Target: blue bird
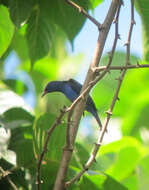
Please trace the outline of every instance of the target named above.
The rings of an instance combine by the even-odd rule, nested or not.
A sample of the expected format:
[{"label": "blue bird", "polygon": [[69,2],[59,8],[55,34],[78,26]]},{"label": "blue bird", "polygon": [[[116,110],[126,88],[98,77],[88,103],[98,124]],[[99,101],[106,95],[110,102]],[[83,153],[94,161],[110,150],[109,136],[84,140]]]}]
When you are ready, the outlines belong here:
[{"label": "blue bird", "polygon": [[[52,81],[47,84],[42,95],[42,97],[48,93],[54,92],[57,91],[63,93],[72,103],[80,94],[80,93],[82,86],[80,83],[73,79],[70,79],[66,81]],[[86,103],[85,109],[93,115],[98,123],[100,127],[101,129],[102,127],[102,125],[99,117],[97,111],[96,107],[92,98],[89,96]]]}]

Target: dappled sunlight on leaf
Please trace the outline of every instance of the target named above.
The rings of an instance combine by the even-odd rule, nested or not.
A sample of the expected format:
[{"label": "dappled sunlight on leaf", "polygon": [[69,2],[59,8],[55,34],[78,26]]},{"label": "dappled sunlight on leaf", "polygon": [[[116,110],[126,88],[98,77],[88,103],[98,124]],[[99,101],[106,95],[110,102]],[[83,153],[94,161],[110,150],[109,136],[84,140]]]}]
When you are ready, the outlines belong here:
[{"label": "dappled sunlight on leaf", "polygon": [[7,110],[13,107],[22,107],[28,111],[31,112],[33,112],[32,108],[24,102],[23,98],[22,98],[13,92],[9,90],[0,90],[0,106],[1,104],[0,114],[4,113]]}]

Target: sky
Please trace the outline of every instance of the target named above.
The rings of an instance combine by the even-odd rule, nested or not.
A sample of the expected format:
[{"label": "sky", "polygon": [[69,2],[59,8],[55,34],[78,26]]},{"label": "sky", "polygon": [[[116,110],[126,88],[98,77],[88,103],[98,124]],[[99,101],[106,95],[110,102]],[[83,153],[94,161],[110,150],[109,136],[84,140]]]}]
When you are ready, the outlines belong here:
[{"label": "sky", "polygon": [[[87,20],[81,31],[76,38],[74,43],[74,47],[75,53],[81,52],[85,52],[88,55],[92,55],[95,48],[96,43],[98,35],[98,31],[96,27],[92,22],[87,19]],[[128,30],[130,22],[130,2],[129,0],[125,0],[124,2],[124,6],[121,7],[120,17],[119,26],[119,32],[121,39],[118,44],[118,49],[123,50],[125,49],[124,44],[127,40]],[[136,24],[134,27],[132,38],[133,46],[133,53],[137,54],[140,58],[142,55],[142,46],[141,48],[142,42],[141,21],[140,17],[136,11],[135,12],[135,18]],[[101,23],[103,22],[106,15],[111,2],[111,0],[106,0],[95,9],[94,14],[93,16]],[[113,36],[112,34],[114,30],[114,23],[113,26],[108,37],[105,48],[105,52],[111,49],[111,45],[113,42]]]}]

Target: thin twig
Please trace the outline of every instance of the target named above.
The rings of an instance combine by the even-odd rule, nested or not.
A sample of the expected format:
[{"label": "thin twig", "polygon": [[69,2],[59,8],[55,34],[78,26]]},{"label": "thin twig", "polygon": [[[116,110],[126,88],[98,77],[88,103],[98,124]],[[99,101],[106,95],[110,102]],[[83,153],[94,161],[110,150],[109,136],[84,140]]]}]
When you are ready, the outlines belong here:
[{"label": "thin twig", "polygon": [[71,120],[72,115],[74,107],[76,106],[74,105],[75,106],[71,106],[66,110],[69,111],[68,114],[67,124],[66,131],[66,144],[65,148],[69,148],[69,150],[71,145],[70,142],[70,129],[72,121]]},{"label": "thin twig", "polygon": [[[120,9],[121,5],[121,3],[117,9],[117,11],[116,16],[114,21],[115,25],[115,36],[111,52],[110,54],[108,63],[105,69],[100,76],[98,76],[95,80],[90,83],[90,87],[88,85],[88,88],[90,88],[95,85],[99,80],[101,80],[108,71],[108,69],[110,66],[112,62],[113,56],[116,48],[117,40],[119,39],[118,28],[118,24]],[[98,143],[95,143],[95,148],[94,148],[92,153],[90,157],[86,163],[81,171],[82,172],[80,172],[74,177],[69,181],[65,183],[65,185],[66,187],[70,185],[76,181],[79,180],[82,175],[88,170],[91,165],[95,160],[96,155],[98,151],[99,147],[101,143],[100,142],[96,142]],[[104,128],[104,126],[102,130],[103,132]]]},{"label": "thin twig", "polygon": [[0,167],[0,172],[2,175],[2,177],[6,177],[6,178],[11,186],[13,188],[11,189],[18,190],[17,186],[16,186],[9,176],[10,173],[11,175],[11,172],[10,171],[6,171],[2,169],[4,168]]},{"label": "thin twig", "polygon": [[131,0],[131,21],[129,30],[128,35],[128,39],[126,45],[126,62],[125,64],[126,68],[124,68],[118,80],[118,85],[114,96],[110,107],[108,111],[106,112],[107,114],[106,120],[105,121],[104,130],[105,131],[101,132],[101,138],[100,136],[101,140],[102,140],[108,124],[111,116],[112,114],[113,109],[117,100],[119,100],[118,96],[122,83],[123,80],[127,70],[127,66],[129,65],[130,61],[130,44],[132,33],[133,27],[135,23],[134,18],[134,0]]},{"label": "thin twig", "polygon": [[66,2],[67,3],[79,11],[79,13],[83,14],[85,17],[86,17],[92,22],[100,29],[101,28],[101,24],[93,17],[86,12],[88,11],[86,11],[81,7],[72,1],[70,0],[65,0]]},{"label": "thin twig", "polygon": [[37,173],[36,182],[38,190],[40,190],[40,184],[42,183],[40,178],[40,174],[41,164],[45,154],[47,150],[48,143],[50,139],[52,133],[56,127],[57,126],[60,124],[62,119],[64,115],[67,111],[65,107],[61,110],[60,109],[60,113],[59,116],[58,116],[53,124],[49,130],[48,129],[46,140],[45,138],[45,142],[43,148],[43,149],[40,155],[37,166]]},{"label": "thin twig", "polygon": [[[108,71],[111,70],[120,70],[129,69],[133,69],[148,68],[149,66],[149,64],[141,64],[143,65],[139,64],[135,64],[137,65],[129,65],[125,66],[127,65],[123,66],[112,66],[108,67]],[[99,72],[104,70],[107,69],[107,66],[99,66],[101,67],[94,68],[94,72]]]}]

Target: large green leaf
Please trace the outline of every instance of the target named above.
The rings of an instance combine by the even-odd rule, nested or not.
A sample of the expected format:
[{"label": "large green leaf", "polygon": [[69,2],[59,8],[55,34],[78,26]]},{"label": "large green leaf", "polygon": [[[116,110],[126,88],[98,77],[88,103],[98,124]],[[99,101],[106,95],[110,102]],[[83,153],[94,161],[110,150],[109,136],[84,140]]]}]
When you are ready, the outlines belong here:
[{"label": "large green leaf", "polygon": [[141,17],[142,22],[143,36],[143,55],[145,60],[149,61],[149,21],[148,23],[149,17],[149,5],[148,0],[137,0],[135,1],[137,9]]},{"label": "large green leaf", "polygon": [[[32,129],[33,121],[34,117],[28,112],[25,110],[21,108],[12,108],[4,113],[3,115],[4,127],[7,128],[12,129],[11,132],[11,137],[9,143],[9,149],[14,151],[16,153],[17,157],[17,164],[22,167],[22,166],[30,168],[33,163],[34,163],[33,160],[35,160],[33,153],[32,134]],[[28,154],[26,157],[26,152],[28,152]]]},{"label": "large green leaf", "polygon": [[[28,43],[29,53],[31,60],[32,65],[34,62],[48,54],[53,42],[54,36],[55,35],[57,26],[61,28],[66,34],[68,39],[72,42],[74,38],[80,30],[86,18],[80,14],[77,10],[70,6],[64,1],[59,0],[53,1],[46,0],[44,1],[39,1],[39,4],[37,5],[28,21],[27,34],[26,33]],[[89,1],[82,0],[80,1],[75,1],[79,4],[87,10],[88,10],[89,6]]]},{"label": "large green leaf", "polygon": [[101,174],[97,175],[89,175],[91,176],[84,175],[82,180],[80,182],[80,186],[79,184],[80,190],[84,189],[88,190],[92,189],[97,190],[114,190],[112,189],[121,190],[127,190],[127,188],[109,176],[105,174]]},{"label": "large green leaf", "polygon": [[148,84],[149,80],[148,77],[149,73],[149,69],[142,69],[138,70],[128,71],[124,81],[123,82],[121,90],[119,95],[120,101],[116,104],[115,109],[115,114],[118,115],[123,116],[122,119],[122,128],[123,134],[128,135],[138,135],[140,132],[140,128],[143,127],[149,128],[148,122],[149,123],[148,113],[149,95]]},{"label": "large green leaf", "polygon": [[[39,157],[40,153],[42,152],[44,143],[47,136],[47,130],[49,130],[56,118],[56,116],[50,113],[45,113],[38,118],[34,124],[34,142],[35,156]],[[54,161],[58,161],[61,159],[62,149],[63,145],[64,147],[65,137],[65,126],[66,125],[62,124],[58,126],[57,126],[55,130],[53,132],[50,138],[50,140],[48,144],[47,151],[45,155],[45,160],[50,161],[50,160]]]},{"label": "large green leaf", "polygon": [[101,147],[101,150],[99,154],[99,157],[105,154],[113,153],[117,153],[115,155],[115,160],[111,166],[106,170],[106,173],[118,180],[122,180],[128,177],[132,172],[136,170],[136,168],[139,163],[144,157],[147,153],[147,149],[138,141],[134,138],[130,137],[124,137],[124,138],[120,140],[109,144]]},{"label": "large green leaf", "polygon": [[7,8],[1,5],[0,6],[0,58],[7,49],[10,44],[14,31],[14,27],[9,17],[9,13]]},{"label": "large green leaf", "polygon": [[27,1],[21,0],[10,0],[9,3],[10,15],[13,22],[16,26],[16,27],[20,27],[22,23],[26,21],[29,17],[31,13],[33,5],[34,5],[34,1],[32,0]]},{"label": "large green leaf", "polygon": [[13,79],[7,79],[3,80],[3,83],[7,85],[10,89],[16,93],[21,96],[23,94],[27,91],[27,87],[22,81]]},{"label": "large green leaf", "polygon": [[[132,175],[131,175],[127,178],[122,181],[122,184],[126,186],[127,188],[131,190],[131,189],[136,190],[138,190],[140,186],[139,187],[138,174],[136,173],[132,173]],[[141,190],[143,190],[142,187]]]},{"label": "large green leaf", "polygon": [[28,169],[32,168],[36,166],[36,161],[34,155],[33,147],[32,134],[33,133],[32,129],[32,125],[28,125],[24,126],[23,125],[19,127],[12,130],[11,132],[11,136],[8,149],[15,151],[13,152],[16,152],[17,160],[17,165],[21,167],[30,168]]},{"label": "large green leaf", "polygon": [[[59,26],[64,30],[67,35],[68,39],[72,42],[74,38],[80,30],[82,27],[86,19],[83,15],[80,14],[78,10],[77,10],[73,7],[69,5],[64,1],[58,0],[53,1],[45,0],[46,1],[39,0],[41,9],[44,9],[45,13],[49,16],[49,19],[53,20],[53,22]],[[89,0],[74,0],[73,2],[77,3],[79,5],[88,11],[90,4]]]},{"label": "large green leaf", "polygon": [[79,168],[82,168],[84,164],[85,164],[89,157],[89,152],[85,149],[86,148],[81,145],[82,144],[76,143],[75,146],[72,159],[71,161],[71,165]]},{"label": "large green leaf", "polygon": [[146,190],[149,185],[149,180],[148,182],[149,176],[149,155],[148,155],[143,159],[142,160],[139,166],[139,173],[138,178],[139,186],[141,190]]},{"label": "large green leaf", "polygon": [[1,114],[11,108],[16,107],[21,107],[30,112],[33,112],[32,108],[24,102],[23,98],[19,96],[12,91],[10,90],[6,90],[5,88],[7,87],[5,86],[1,83],[0,84],[0,107],[1,105],[0,114]]},{"label": "large green leaf", "polygon": [[131,135],[140,138],[144,138],[140,136],[141,127],[142,128],[149,128],[149,120],[148,116],[149,104],[149,97],[147,93],[146,94],[142,94],[142,96],[138,97],[137,96],[137,101],[139,101],[135,104],[136,103],[132,103],[132,105],[129,110],[127,114],[128,115],[123,116],[122,125],[122,131],[124,135]]},{"label": "large green leaf", "polygon": [[28,22],[27,32],[26,34],[28,45],[30,58],[32,64],[39,59],[47,55],[50,49],[50,47],[52,44],[52,35],[54,35],[55,27],[55,25],[44,15],[40,12],[40,8],[38,6],[33,12]]},{"label": "large green leaf", "polygon": [[[120,77],[121,71],[112,71],[109,73],[107,73],[105,77],[97,84],[93,90],[93,98],[96,103],[97,107],[98,110],[98,107],[101,111],[101,113],[104,109],[104,111],[108,109],[114,95],[117,85],[118,81],[115,79],[118,79]],[[116,52],[113,59],[112,65],[122,66],[125,64],[126,60],[126,54],[122,52]],[[124,99],[127,95],[127,92],[124,91],[125,95],[124,93],[122,97],[121,93],[119,96],[120,100],[120,103],[116,103],[118,104],[118,108],[117,109],[119,114],[122,114],[122,109],[121,111],[119,107],[122,103],[122,105],[127,107],[129,100],[127,96],[127,105],[126,102],[123,104]],[[101,63],[101,65],[107,65],[109,57],[110,56],[106,55],[102,58]],[[131,64],[136,64],[136,63],[138,59],[136,56],[131,55],[130,60]],[[123,82],[122,87],[125,86],[126,89],[130,83],[124,84]],[[131,77],[131,71],[128,71],[128,72],[125,78],[127,78],[128,74],[130,73],[129,77],[130,75]],[[130,82],[134,84],[135,81],[131,79],[131,80],[127,81]],[[131,88],[127,90],[130,90],[131,92]],[[135,96],[134,92],[133,95],[134,96]],[[114,110],[114,114],[115,116],[115,112]],[[139,80],[138,77],[137,79]]]},{"label": "large green leaf", "polygon": [[[14,184],[18,187],[22,187],[26,189],[27,189],[28,185],[26,180],[25,177],[25,170],[24,172],[21,168],[17,168],[13,171],[9,172],[13,167],[14,169],[14,165],[10,164],[10,163],[3,159],[0,159],[0,165],[3,170],[7,173],[7,172],[9,173],[9,177]],[[11,189],[12,187],[8,180],[8,179],[5,175],[4,177],[0,179],[0,185],[1,189]]]},{"label": "large green leaf", "polygon": [[5,112],[4,112],[3,116],[4,126],[6,129],[13,129],[19,127],[23,125],[32,124],[34,119],[33,115],[32,115],[28,112],[25,110],[21,108],[12,108],[10,109]]},{"label": "large green leaf", "polygon": [[145,155],[143,154],[147,151],[146,150],[140,142],[136,139],[132,137],[126,137],[128,136],[124,137],[120,140],[110,143],[106,145],[101,146],[101,147],[100,151],[98,155],[99,157],[105,154],[112,153],[110,152],[117,153],[123,149],[124,147],[124,149],[128,147],[131,147],[138,148],[138,152],[139,150],[140,154]]},{"label": "large green leaf", "polygon": [[27,25],[25,23],[25,25],[21,27],[22,28],[16,30],[13,37],[11,45],[11,47],[17,54],[17,55],[19,58],[21,62],[25,61],[29,59],[28,50],[27,41],[25,36],[26,30]]}]

